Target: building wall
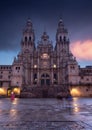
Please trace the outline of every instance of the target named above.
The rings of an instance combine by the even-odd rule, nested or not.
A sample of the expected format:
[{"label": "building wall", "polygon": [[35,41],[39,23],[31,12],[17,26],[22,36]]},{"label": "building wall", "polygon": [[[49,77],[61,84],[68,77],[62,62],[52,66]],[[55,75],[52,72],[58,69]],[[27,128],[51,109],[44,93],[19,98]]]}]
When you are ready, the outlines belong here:
[{"label": "building wall", "polygon": [[8,89],[8,88],[17,86],[18,87],[23,91],[25,87],[28,92],[30,89],[30,92],[34,92],[34,94],[38,94],[43,92],[45,87],[47,87],[48,95],[52,94],[53,98],[57,94],[61,92],[67,92],[69,88],[70,89],[73,96],[86,96],[91,95],[92,83],[92,66],[88,66],[83,68],[80,67],[77,62],[76,59],[70,51],[70,44],[68,36],[68,32],[64,25],[62,20],[60,19],[58,23],[56,34],[56,42],[54,47],[52,41],[49,40],[49,35],[48,37],[47,32],[43,32],[41,39],[36,46],[35,41],[35,35],[32,22],[29,20],[27,21],[25,29],[23,31],[23,35],[21,43],[21,49],[17,57],[15,57],[12,65],[0,65],[0,87],[6,89],[6,94]]},{"label": "building wall", "polygon": [[12,73],[12,68],[11,70],[12,66],[10,65],[0,65],[0,86],[3,87],[8,87],[10,85]]},{"label": "building wall", "polygon": [[85,85],[82,85],[78,86],[72,86],[71,88],[71,92],[72,96],[79,97],[92,97],[92,84],[91,86]]}]

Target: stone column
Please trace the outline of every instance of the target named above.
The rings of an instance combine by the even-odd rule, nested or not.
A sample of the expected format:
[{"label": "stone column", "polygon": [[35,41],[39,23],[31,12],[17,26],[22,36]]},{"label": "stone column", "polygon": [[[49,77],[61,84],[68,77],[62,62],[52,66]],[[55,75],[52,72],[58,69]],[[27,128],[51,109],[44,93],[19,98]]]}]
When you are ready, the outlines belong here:
[{"label": "stone column", "polygon": [[31,63],[31,85],[33,85],[33,56],[30,58],[32,58]]},{"label": "stone column", "polygon": [[26,80],[26,85],[28,85],[28,64],[26,62],[25,69],[25,80],[26,78],[25,82]]},{"label": "stone column", "polygon": [[39,54],[38,56],[38,60],[37,71],[37,83],[39,86],[40,81],[39,83]]},{"label": "stone column", "polygon": [[57,76],[58,74],[58,85],[60,83],[60,79],[59,74],[60,73],[59,70],[59,55],[57,60],[58,64],[57,68],[58,72]]},{"label": "stone column", "polygon": [[53,85],[53,68],[52,67],[50,73],[51,71],[50,77],[51,75],[51,85]]},{"label": "stone column", "polygon": [[53,57],[51,57],[51,82],[53,86]]},{"label": "stone column", "polygon": [[31,85],[33,85],[33,70],[31,70]]}]

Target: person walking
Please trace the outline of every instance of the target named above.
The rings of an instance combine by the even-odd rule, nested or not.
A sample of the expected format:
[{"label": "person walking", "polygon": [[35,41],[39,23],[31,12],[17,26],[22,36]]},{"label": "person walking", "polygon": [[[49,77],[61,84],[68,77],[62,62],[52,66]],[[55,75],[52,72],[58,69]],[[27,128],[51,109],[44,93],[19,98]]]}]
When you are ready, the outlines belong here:
[{"label": "person walking", "polygon": [[11,92],[11,100],[12,102],[15,98],[15,96],[14,92]]}]

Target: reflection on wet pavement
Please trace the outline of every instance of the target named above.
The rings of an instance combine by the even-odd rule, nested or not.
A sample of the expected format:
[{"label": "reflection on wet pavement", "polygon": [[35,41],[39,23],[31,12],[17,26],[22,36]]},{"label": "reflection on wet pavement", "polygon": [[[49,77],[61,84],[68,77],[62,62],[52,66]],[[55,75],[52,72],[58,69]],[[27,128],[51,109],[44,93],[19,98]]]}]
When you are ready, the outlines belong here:
[{"label": "reflection on wet pavement", "polygon": [[92,99],[90,98],[74,98],[71,102],[64,99],[62,102],[62,100],[52,99],[17,99],[17,98],[13,101],[12,101],[8,98],[1,98],[0,101],[0,130],[92,130]]}]

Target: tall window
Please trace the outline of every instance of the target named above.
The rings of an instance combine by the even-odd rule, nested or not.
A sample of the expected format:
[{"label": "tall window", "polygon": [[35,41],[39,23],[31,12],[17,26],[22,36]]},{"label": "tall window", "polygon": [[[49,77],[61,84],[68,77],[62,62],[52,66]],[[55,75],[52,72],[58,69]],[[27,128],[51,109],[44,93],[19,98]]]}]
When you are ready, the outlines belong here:
[{"label": "tall window", "polygon": [[2,77],[4,76],[0,75],[0,79],[4,78]]},{"label": "tall window", "polygon": [[25,41],[27,41],[27,37],[25,37]]},{"label": "tall window", "polygon": [[63,40],[64,38],[64,41],[66,41],[66,37],[64,36]]},{"label": "tall window", "polygon": [[62,37],[60,35],[60,41],[62,41]]},{"label": "tall window", "polygon": [[29,41],[31,41],[31,37],[29,37]]},{"label": "tall window", "polygon": [[4,86],[3,85],[3,82],[0,82],[0,87]]},{"label": "tall window", "polygon": [[37,84],[37,74],[35,72],[34,77],[34,84]]},{"label": "tall window", "polygon": [[57,75],[58,74],[54,73],[54,79],[58,80],[57,79]]},{"label": "tall window", "polygon": [[54,84],[57,84],[57,75],[58,74],[54,73]]}]

